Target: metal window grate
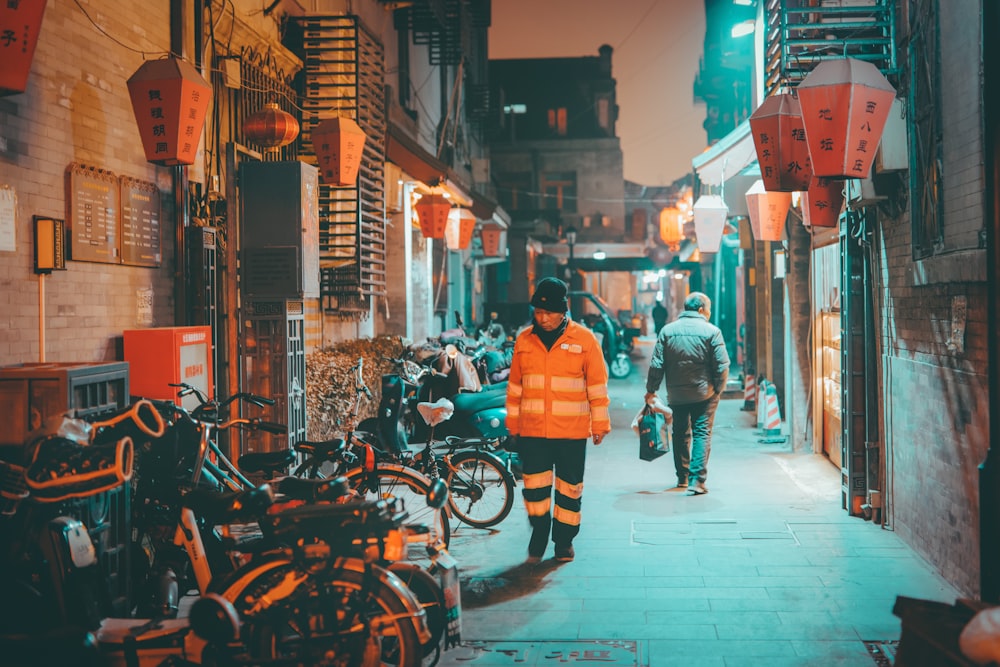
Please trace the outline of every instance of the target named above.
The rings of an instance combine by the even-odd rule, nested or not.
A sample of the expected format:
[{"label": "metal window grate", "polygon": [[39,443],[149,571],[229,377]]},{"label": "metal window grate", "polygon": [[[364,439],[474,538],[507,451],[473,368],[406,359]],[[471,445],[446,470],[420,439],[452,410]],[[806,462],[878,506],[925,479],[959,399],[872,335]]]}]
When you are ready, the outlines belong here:
[{"label": "metal window grate", "polygon": [[878,68],[893,82],[897,74],[894,2],[887,0],[767,0],[764,11],[765,31],[765,87],[769,95],[782,85],[797,85],[820,61],[847,57],[868,61]]},{"label": "metal window grate", "polygon": [[315,163],[310,136],[313,128],[324,118],[337,113],[353,117],[367,136],[357,185],[346,187],[319,186],[320,216],[320,295],[324,312],[350,319],[365,318],[370,311],[372,297],[384,296],[386,291],[385,270],[386,239],[384,182],[385,138],[383,49],[380,43],[360,25],[356,16],[312,16],[299,20],[303,33],[305,60],[302,142],[304,160]]},{"label": "metal window grate", "polygon": [[249,141],[243,132],[243,124],[247,117],[263,109],[266,103],[274,103],[301,122],[299,111],[294,102],[297,97],[290,78],[277,66],[272,55],[268,53],[259,53],[251,47],[244,47],[241,52],[240,67],[242,86],[238,92],[238,109],[234,134],[242,144],[260,151],[263,161],[284,161],[297,159],[298,145],[296,141],[281,148],[268,148]]}]

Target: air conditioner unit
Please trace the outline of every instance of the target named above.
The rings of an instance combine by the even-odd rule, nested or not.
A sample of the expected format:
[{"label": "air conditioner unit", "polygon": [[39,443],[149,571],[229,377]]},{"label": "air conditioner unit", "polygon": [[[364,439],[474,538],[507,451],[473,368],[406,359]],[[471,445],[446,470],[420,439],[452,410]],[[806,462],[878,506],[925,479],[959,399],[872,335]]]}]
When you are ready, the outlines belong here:
[{"label": "air conditioner unit", "polygon": [[867,206],[876,204],[887,199],[886,196],[878,194],[873,180],[870,177],[862,179],[847,179],[845,182],[845,195],[850,206],[854,208]]},{"label": "air conditioner unit", "polygon": [[874,169],[876,173],[908,170],[908,157],[906,113],[903,101],[897,98],[893,102],[881,139],[874,163]]}]

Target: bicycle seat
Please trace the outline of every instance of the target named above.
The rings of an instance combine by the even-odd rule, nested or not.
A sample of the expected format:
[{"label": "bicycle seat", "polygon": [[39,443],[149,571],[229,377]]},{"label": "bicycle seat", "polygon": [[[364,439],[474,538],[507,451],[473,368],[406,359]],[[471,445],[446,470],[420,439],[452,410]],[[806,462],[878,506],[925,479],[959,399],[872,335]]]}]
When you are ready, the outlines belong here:
[{"label": "bicycle seat", "polygon": [[435,426],[451,418],[455,410],[455,404],[450,400],[446,398],[441,398],[434,402],[422,402],[417,404],[417,411],[425,422],[430,426]]},{"label": "bicycle seat", "polygon": [[206,489],[195,489],[187,493],[183,498],[183,506],[190,508],[198,516],[205,519],[209,524],[219,524],[232,522],[242,519],[256,519],[274,502],[274,493],[270,486],[266,484],[256,488],[236,493],[222,492]]},{"label": "bicycle seat", "polygon": [[506,394],[503,392],[483,392],[479,393],[465,393],[457,395],[453,398],[455,410],[459,412],[469,414],[492,408],[501,408],[505,406]]},{"label": "bicycle seat", "polygon": [[278,491],[290,499],[312,502],[325,501],[334,501],[351,493],[350,485],[345,477],[339,477],[327,479],[312,480],[295,477],[285,477],[278,482]]},{"label": "bicycle seat", "polygon": [[277,472],[287,470],[295,461],[295,454],[290,449],[272,452],[250,453],[241,455],[237,462],[238,467],[244,472],[259,472],[269,476],[274,476]]},{"label": "bicycle seat", "polygon": [[295,451],[302,455],[324,459],[328,459],[344,451],[347,447],[347,442],[342,438],[335,438],[330,440],[321,442],[301,441],[294,445]]}]

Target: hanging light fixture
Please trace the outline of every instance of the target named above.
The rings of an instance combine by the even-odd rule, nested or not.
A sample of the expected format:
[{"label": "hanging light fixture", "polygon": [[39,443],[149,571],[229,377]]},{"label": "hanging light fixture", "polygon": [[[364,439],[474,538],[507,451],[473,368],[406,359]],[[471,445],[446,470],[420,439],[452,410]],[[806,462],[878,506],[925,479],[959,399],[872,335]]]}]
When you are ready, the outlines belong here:
[{"label": "hanging light fixture", "polygon": [[756,150],[762,178],[766,191],[799,191],[807,189],[812,173],[812,169],[799,102],[793,94],[781,93],[767,97],[748,119]]},{"label": "hanging light fixture", "polygon": [[672,252],[676,252],[680,249],[680,244],[683,238],[683,215],[679,208],[675,207],[664,207],[659,214],[659,231],[661,239],[668,247]]},{"label": "hanging light fixture", "polygon": [[356,184],[367,136],[361,128],[353,119],[341,116],[321,120],[311,131],[311,139],[318,162],[321,183],[326,185],[343,187]]},{"label": "hanging light fixture", "polygon": [[414,206],[418,217],[421,231],[425,238],[436,239],[444,238],[450,211],[452,207],[450,200],[441,195],[429,194],[421,197]]},{"label": "hanging light fixture", "polygon": [[808,189],[802,193],[802,204],[803,224],[812,228],[823,227],[831,228],[839,226],[839,217],[844,201],[844,184],[842,180],[814,177]]},{"label": "hanging light fixture", "polygon": [[711,253],[717,252],[721,246],[722,237],[728,215],[728,208],[723,199],[720,195],[702,195],[695,203],[693,207],[695,231],[698,243],[698,247],[702,252]]},{"label": "hanging light fixture", "polygon": [[163,166],[189,165],[194,163],[211,95],[211,88],[194,67],[181,59],[171,56],[163,59],[146,61],[126,82],[147,161]]},{"label": "hanging light fixture", "polygon": [[784,234],[785,220],[791,205],[792,192],[770,192],[765,189],[762,180],[757,180],[747,192],[746,196],[751,227],[755,241],[781,241]]},{"label": "hanging light fixture", "polygon": [[18,2],[0,2],[0,46],[2,46],[3,64],[0,68],[0,96],[22,93],[25,91],[46,5],[46,0],[25,1]]},{"label": "hanging light fixture", "polygon": [[502,256],[503,250],[503,238],[504,230],[500,225],[493,223],[482,225],[480,233],[484,257],[498,257]]},{"label": "hanging light fixture", "polygon": [[813,170],[816,176],[845,179],[864,178],[868,176],[896,93],[895,89],[872,63],[851,58],[822,61],[796,86]]},{"label": "hanging light fixture", "polygon": [[476,224],[476,217],[470,210],[456,207],[451,209],[448,215],[445,231],[445,238],[448,249],[454,251],[464,250],[469,247]]},{"label": "hanging light fixture", "polygon": [[243,123],[243,133],[247,140],[266,148],[279,148],[289,144],[297,138],[300,129],[298,121],[293,115],[282,110],[277,103],[266,103],[264,108],[247,117]]}]

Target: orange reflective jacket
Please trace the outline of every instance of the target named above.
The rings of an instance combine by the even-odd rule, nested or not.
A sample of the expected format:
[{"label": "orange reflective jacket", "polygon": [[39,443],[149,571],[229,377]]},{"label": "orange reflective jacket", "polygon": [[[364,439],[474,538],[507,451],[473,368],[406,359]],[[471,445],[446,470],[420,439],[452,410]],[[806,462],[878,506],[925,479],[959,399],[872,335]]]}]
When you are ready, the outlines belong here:
[{"label": "orange reflective jacket", "polygon": [[554,439],[586,439],[595,434],[606,434],[611,430],[609,414],[608,373],[601,347],[593,333],[581,324],[571,321],[549,351],[529,327],[516,340],[509,377],[506,401],[508,430],[513,435]]}]

